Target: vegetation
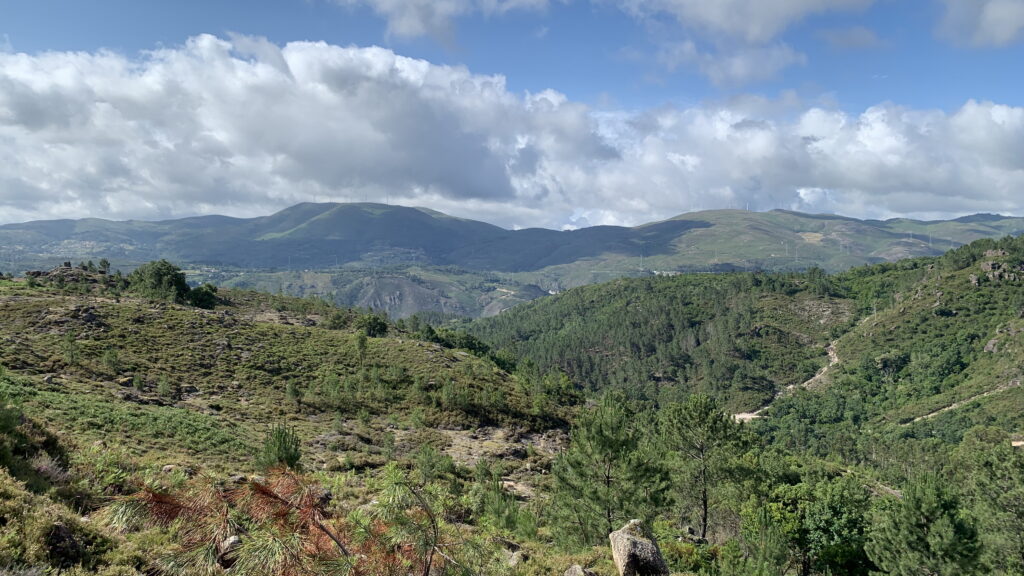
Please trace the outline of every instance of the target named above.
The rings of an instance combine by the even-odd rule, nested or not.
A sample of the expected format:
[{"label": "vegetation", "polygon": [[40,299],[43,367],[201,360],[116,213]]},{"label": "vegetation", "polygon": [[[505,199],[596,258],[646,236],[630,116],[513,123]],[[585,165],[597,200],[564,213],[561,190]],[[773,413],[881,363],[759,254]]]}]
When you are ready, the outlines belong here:
[{"label": "vegetation", "polygon": [[385,309],[394,319],[425,311],[470,317],[493,316],[520,303],[578,286],[657,273],[801,270],[812,265],[834,272],[860,265],[937,254],[975,240],[1022,233],[1024,226],[1019,218],[982,215],[948,221],[927,222],[907,220],[870,221],[783,211],[757,212],[722,210],[687,213],[672,219],[631,228],[604,226],[568,231],[535,229],[508,231],[485,223],[455,218],[431,210],[368,203],[348,204],[300,204],[271,215],[252,219],[196,218],[158,222],[101,222],[94,220],[28,223],[0,226],[0,245],[7,247],[12,271],[47,266],[69,254],[78,260],[100,259],[96,270],[110,269],[112,261],[127,271],[150,260],[185,261],[191,278],[221,286],[330,298],[341,306]]},{"label": "vegetation", "polygon": [[[1024,574],[1024,457],[1021,449],[1024,349],[1024,239],[981,240],[937,257],[857,268],[831,277],[816,268],[799,273],[707,275],[634,279],[575,289],[478,323],[435,326],[417,316],[394,322],[380,312],[339,308],[324,300],[219,289],[208,310],[171,291],[181,270],[159,262],[121,279],[89,264],[29,280],[0,278],[0,569],[106,575],[173,574],[553,574],[575,563],[612,575],[606,535],[636,517],[650,526],[674,575]],[[737,422],[734,412],[762,410]]]},{"label": "vegetation", "polygon": [[467,326],[470,334],[531,362],[541,370],[562,369],[578,385],[592,390],[613,386],[645,391],[652,399],[663,396],[666,401],[681,397],[680,392],[700,392],[717,396],[737,412],[767,403],[778,391],[808,379],[827,362],[826,347],[833,334],[854,319],[852,301],[836,297],[831,281],[818,271],[805,274],[769,275],[762,274],[700,275],[626,280],[575,289],[549,299],[540,300]]}]

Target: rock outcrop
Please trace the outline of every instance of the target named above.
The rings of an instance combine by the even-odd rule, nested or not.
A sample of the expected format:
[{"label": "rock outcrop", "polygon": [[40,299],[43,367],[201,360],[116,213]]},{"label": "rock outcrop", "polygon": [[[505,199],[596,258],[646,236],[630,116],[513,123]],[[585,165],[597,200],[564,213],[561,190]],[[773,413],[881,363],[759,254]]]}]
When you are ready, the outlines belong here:
[{"label": "rock outcrop", "polygon": [[667,576],[671,573],[653,537],[645,530],[641,521],[634,518],[621,529],[609,535],[614,562],[621,576]]}]

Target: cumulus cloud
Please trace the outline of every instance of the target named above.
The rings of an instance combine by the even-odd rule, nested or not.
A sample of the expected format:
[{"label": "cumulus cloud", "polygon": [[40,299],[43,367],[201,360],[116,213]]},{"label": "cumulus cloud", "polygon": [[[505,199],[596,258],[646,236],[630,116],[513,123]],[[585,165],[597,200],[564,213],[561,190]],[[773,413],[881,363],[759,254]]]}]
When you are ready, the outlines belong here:
[{"label": "cumulus cloud", "polygon": [[749,97],[691,107],[634,111],[594,110],[552,90],[531,94],[511,94],[502,78],[399,56],[390,50],[298,42],[279,47],[259,38],[198,36],[181,46],[130,57],[110,52],[0,55],[0,221],[64,217],[151,218],[217,213],[245,216],[264,214],[300,201],[382,201],[425,206],[510,227],[641,223],[693,209],[726,207],[787,208],[874,217],[898,214],[928,217],[987,211],[1024,214],[1024,142],[1024,108],[971,100],[952,114],[881,104],[855,114],[804,103],[793,95],[777,100]]},{"label": "cumulus cloud", "polygon": [[981,47],[996,46],[1004,46],[1015,42],[1024,37],[1024,0],[941,0],[945,5],[945,14],[939,28],[941,34],[954,41]]}]

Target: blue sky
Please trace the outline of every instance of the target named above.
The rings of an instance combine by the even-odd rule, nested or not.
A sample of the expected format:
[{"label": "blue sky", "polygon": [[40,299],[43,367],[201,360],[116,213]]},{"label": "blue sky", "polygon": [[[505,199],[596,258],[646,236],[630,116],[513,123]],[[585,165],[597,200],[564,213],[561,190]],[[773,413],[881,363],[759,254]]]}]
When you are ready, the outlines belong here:
[{"label": "blue sky", "polygon": [[829,94],[845,109],[856,110],[885,100],[920,108],[955,109],[971,98],[1017,105],[1024,96],[1024,74],[1013,72],[1024,64],[1024,43],[1018,41],[1000,46],[978,46],[950,41],[939,33],[945,7],[935,0],[891,0],[829,13],[811,14],[789,25],[777,38],[806,56],[806,62],[789,67],[770,78],[716,86],[698,71],[684,66],[671,70],[656,60],[661,45],[693,37],[709,41],[684,29],[669,15],[658,15],[647,22],[630,16],[612,3],[554,2],[543,9],[521,9],[498,15],[473,12],[450,19],[451,35],[405,35],[388,32],[388,22],[367,4],[346,6],[320,0],[252,0],[241,10],[238,3],[224,0],[181,0],[174,2],[102,0],[87,3],[70,0],[34,0],[30,2],[5,2],[0,29],[15,49],[30,52],[55,50],[92,51],[103,48],[131,54],[161,46],[174,46],[195,35],[236,33],[265,37],[279,45],[296,40],[321,40],[340,45],[386,46],[402,54],[440,64],[462,64],[479,74],[503,74],[511,91],[557,89],[573,99],[597,106],[649,107],[664,104],[684,105],[739,93],[771,96],[790,89],[811,97]]},{"label": "blue sky", "polygon": [[[603,223],[634,224],[691,209],[746,206],[836,212],[857,216],[944,217],[980,211],[1024,213],[1024,107],[1024,0],[427,0],[130,1],[131,0],[0,2],[0,135],[8,136],[15,161],[0,170],[0,221],[81,214],[109,217],[167,217],[214,212],[248,215],[280,208],[293,201],[395,198],[505,225],[561,227]],[[292,133],[306,108],[335,118],[336,141],[319,122]],[[341,75],[360,95],[340,88],[325,101],[319,91]],[[279,122],[253,139],[254,124],[264,117]],[[347,160],[353,151],[378,150],[357,165]],[[398,88],[378,72],[385,65],[402,79]],[[277,91],[264,99],[245,88]],[[247,118],[230,113],[241,107],[251,111]],[[176,117],[165,108],[184,103]]]}]

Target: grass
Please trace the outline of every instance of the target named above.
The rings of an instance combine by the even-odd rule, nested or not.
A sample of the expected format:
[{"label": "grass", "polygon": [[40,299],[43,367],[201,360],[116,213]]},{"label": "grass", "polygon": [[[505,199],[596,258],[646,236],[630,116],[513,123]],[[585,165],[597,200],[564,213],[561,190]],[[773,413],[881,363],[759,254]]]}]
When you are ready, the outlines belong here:
[{"label": "grass", "polygon": [[[379,430],[394,425],[409,428],[420,426],[474,427],[483,424],[540,425],[528,412],[528,401],[513,378],[484,359],[416,339],[393,328],[387,337],[367,339],[365,351],[360,352],[355,328],[329,330],[318,325],[335,313],[356,317],[358,312],[339,310],[317,299],[300,299],[232,290],[221,291],[224,302],[213,311],[100,294],[73,294],[43,286],[32,288],[21,282],[1,281],[0,286],[0,342],[0,364],[10,368],[11,374],[0,382],[0,391],[22,402],[27,412],[55,426],[62,435],[82,443],[118,438],[135,454],[162,461],[207,464],[220,469],[244,467],[262,435],[274,423],[293,425],[313,452],[313,440],[332,432],[335,421],[363,419]],[[330,454],[310,454],[312,460],[333,458]]]}]

